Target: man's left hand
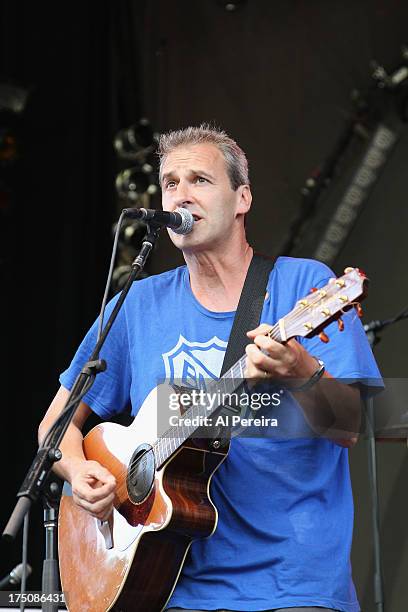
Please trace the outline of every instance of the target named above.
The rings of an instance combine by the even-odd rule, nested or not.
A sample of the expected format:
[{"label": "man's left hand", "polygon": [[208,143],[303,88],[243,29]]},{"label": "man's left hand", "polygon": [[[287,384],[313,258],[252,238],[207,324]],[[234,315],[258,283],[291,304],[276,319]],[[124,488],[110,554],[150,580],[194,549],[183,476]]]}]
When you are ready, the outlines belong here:
[{"label": "man's left hand", "polygon": [[254,342],[246,347],[247,362],[245,376],[250,379],[262,379],[266,378],[275,379],[309,379],[317,369],[316,360],[306,351],[302,345],[292,338],[284,344],[270,338],[268,334],[272,328],[266,324],[262,324],[255,329],[247,332],[247,336]]}]

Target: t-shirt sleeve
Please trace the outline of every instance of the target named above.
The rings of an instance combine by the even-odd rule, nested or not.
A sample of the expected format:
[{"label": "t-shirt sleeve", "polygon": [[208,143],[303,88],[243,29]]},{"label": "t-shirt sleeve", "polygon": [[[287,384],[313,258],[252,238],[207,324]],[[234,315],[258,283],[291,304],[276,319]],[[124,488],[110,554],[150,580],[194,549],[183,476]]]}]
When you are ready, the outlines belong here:
[{"label": "t-shirt sleeve", "polygon": [[[131,371],[130,367],[128,329],[126,312],[123,306],[108,335],[100,353],[100,358],[106,361],[107,367],[105,371],[97,375],[92,387],[82,399],[98,416],[104,419],[108,419],[124,410],[130,402]],[[65,387],[70,390],[82,368],[89,359],[95,346],[97,337],[98,321],[95,321],[80,345],[70,365],[60,376],[60,383]],[[104,319],[106,323],[119,296],[115,296],[107,306]]]}]

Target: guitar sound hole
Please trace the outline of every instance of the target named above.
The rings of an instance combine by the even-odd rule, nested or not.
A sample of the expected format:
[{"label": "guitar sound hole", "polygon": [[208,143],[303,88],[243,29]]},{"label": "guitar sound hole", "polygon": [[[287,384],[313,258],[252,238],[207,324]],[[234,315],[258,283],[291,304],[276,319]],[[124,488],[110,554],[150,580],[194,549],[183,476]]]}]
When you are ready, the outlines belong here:
[{"label": "guitar sound hole", "polygon": [[148,444],[141,444],[135,451],[131,459],[127,475],[127,486],[130,499],[135,503],[141,503],[147,497],[151,490],[154,482],[155,472],[155,459],[152,447]]}]

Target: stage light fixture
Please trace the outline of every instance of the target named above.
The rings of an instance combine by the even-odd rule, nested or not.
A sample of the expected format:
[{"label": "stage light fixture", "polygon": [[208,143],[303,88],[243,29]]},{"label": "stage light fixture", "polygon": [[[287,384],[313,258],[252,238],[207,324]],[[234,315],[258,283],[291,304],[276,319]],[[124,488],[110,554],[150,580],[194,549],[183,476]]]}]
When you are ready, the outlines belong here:
[{"label": "stage light fixture", "polygon": [[[112,279],[111,292],[115,293],[123,288],[130,273],[132,268],[132,263],[139,252],[144,237],[146,233],[146,225],[143,221],[134,219],[124,219],[119,235],[118,248],[118,254],[115,268],[113,272]],[[145,269],[139,278],[145,278],[149,275]],[[116,223],[112,229],[114,235],[116,231]]]},{"label": "stage light fixture", "polygon": [[155,194],[158,190],[158,187],[155,183],[153,177],[153,168],[149,163],[144,163],[143,165],[125,169],[118,174],[115,181],[116,188],[119,196],[130,200],[134,203],[138,201],[144,194],[151,195]]},{"label": "stage light fixture", "polygon": [[[157,160],[155,155],[159,134],[154,132],[149,120],[142,117],[138,122],[118,131],[113,143],[118,159],[130,162],[129,167],[123,167],[126,163],[119,161],[118,173],[115,180],[115,184],[118,195],[118,207],[123,208],[123,200],[127,200],[124,207],[147,208],[156,208],[152,201],[159,189],[157,175]],[[123,288],[132,267],[132,263],[140,250],[147,227],[143,221],[134,219],[124,219],[119,236],[117,260],[113,273],[111,291],[114,293]],[[146,269],[140,278],[149,276]]]},{"label": "stage light fixture", "polygon": [[245,0],[217,0],[217,4],[221,6],[228,12],[233,12],[242,7],[242,5],[247,1]]},{"label": "stage light fixture", "polygon": [[152,126],[147,118],[141,118],[137,123],[120,130],[117,134],[114,140],[114,147],[119,157],[123,159],[141,159],[154,149],[159,135],[154,133]]},{"label": "stage light fixture", "polygon": [[16,114],[19,114],[23,112],[27,102],[28,96],[28,91],[20,87],[12,85],[8,83],[0,83],[0,111],[9,111]]}]

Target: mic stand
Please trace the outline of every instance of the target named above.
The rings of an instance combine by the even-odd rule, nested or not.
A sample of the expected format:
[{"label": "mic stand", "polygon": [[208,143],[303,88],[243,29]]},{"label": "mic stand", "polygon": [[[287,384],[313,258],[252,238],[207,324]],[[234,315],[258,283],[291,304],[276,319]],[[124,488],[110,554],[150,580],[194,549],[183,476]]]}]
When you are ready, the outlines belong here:
[{"label": "mic stand", "polygon": [[374,592],[375,610],[378,612],[384,612],[384,595],[381,556],[380,534],[379,501],[377,475],[377,463],[375,433],[375,420],[373,400],[372,397],[364,400],[368,429],[367,436],[368,444],[367,448],[368,452],[368,466],[372,515],[373,544],[374,566]]},{"label": "mic stand", "polygon": [[[375,415],[373,399],[369,398],[364,401],[367,418],[368,428],[368,465],[372,513],[373,544],[374,552],[374,595],[376,612],[384,612],[384,594],[381,556],[380,529],[379,504],[377,473],[377,462],[375,432]],[[379,332],[390,325],[408,317],[408,311],[405,307],[403,311],[393,318],[382,321],[373,321],[363,326],[372,349],[380,341]]]},{"label": "mic stand", "polygon": [[50,473],[54,463],[61,459],[62,455],[59,446],[82,398],[92,385],[97,374],[106,369],[106,361],[99,359],[100,351],[123,303],[131,286],[142,270],[159,234],[160,227],[150,223],[139,254],[132,264],[132,270],[95,347],[89,360],[82,369],[72,388],[69,396],[61,414],[48,433],[44,442],[44,446],[40,447],[17,495],[19,499],[3,532],[2,537],[8,540],[14,540],[20,528],[26,514],[43,489],[45,481]]},{"label": "mic stand", "polygon": [[[42,496],[43,500],[44,510],[45,546],[45,557],[43,562],[42,583],[42,592],[45,596],[50,595],[59,591],[59,575],[57,545],[57,521],[59,504],[62,488],[61,481],[53,478],[51,474],[51,480],[47,484],[46,489]],[[57,612],[59,608],[58,602],[54,602],[52,596],[49,601],[42,602],[42,612]]]}]

